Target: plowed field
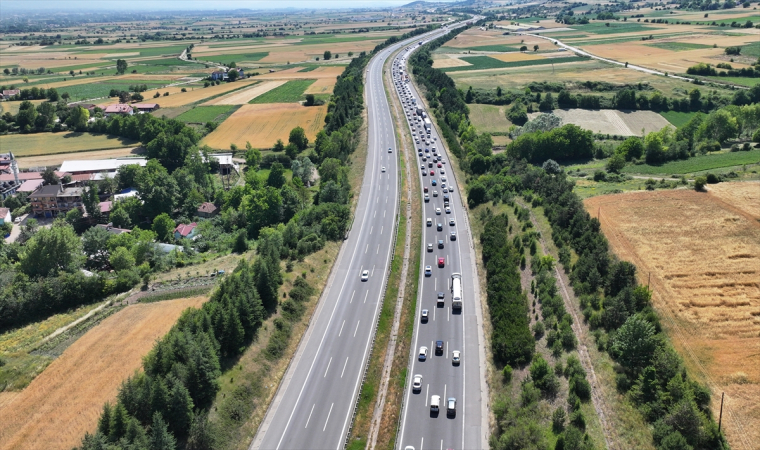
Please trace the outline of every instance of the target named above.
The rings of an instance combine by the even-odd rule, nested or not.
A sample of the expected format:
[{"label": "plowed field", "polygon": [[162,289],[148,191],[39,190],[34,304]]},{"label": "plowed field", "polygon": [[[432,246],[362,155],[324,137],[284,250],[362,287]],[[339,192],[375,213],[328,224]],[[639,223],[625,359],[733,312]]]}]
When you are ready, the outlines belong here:
[{"label": "plowed field", "polygon": [[[720,406],[721,391],[726,393],[723,420],[723,427],[734,449],[752,449],[760,439],[760,223],[752,212],[760,209],[757,196],[741,194],[753,187],[745,183],[727,183],[720,186],[721,196],[687,190],[648,192],[593,197],[585,200],[586,208],[593,216],[600,215],[602,228],[616,254],[636,264],[640,281],[646,285],[650,272],[654,306],[659,311],[664,327],[692,373],[711,387],[713,412],[717,414]],[[733,194],[726,193],[734,189],[738,192]]]},{"label": "plowed field", "polygon": [[206,300],[205,296],[144,304],[132,305],[111,316],[89,331],[72,345],[26,388],[19,394],[0,401],[0,450],[40,450],[69,449],[79,444],[85,432],[94,432],[104,403],[114,400],[121,382],[141,366],[141,359],[154,345],[155,340],[165,335],[185,308],[199,306]]},{"label": "plowed field", "polygon": [[203,139],[202,143],[216,149],[227,149],[232,142],[240,148],[244,148],[247,141],[255,148],[271,148],[277,140],[281,139],[286,143],[290,132],[293,128],[300,126],[304,129],[308,138],[313,141],[319,130],[323,127],[327,106],[305,107],[297,103],[270,103],[266,104],[250,104],[244,105],[223,122],[218,128]]}]

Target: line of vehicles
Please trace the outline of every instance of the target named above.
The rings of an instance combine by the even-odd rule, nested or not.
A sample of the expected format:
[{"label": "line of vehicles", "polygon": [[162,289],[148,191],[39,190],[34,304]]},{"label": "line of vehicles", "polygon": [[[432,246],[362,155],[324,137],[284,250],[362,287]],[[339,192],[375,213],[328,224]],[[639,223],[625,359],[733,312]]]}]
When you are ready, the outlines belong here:
[{"label": "line of vehicles", "polygon": [[[436,226],[436,231],[445,233],[443,224],[448,222],[450,243],[457,240],[456,223],[452,210],[453,206],[451,200],[455,192],[446,175],[446,161],[442,152],[438,150],[438,137],[433,134],[432,123],[422,104],[414,95],[409,85],[409,76],[405,69],[406,58],[415,47],[407,47],[406,52],[401,53],[393,62],[392,71],[394,84],[400,98],[420,162],[424,204],[443,202],[442,206],[432,206],[436,216],[448,215],[448,221],[437,218],[427,217],[425,221],[426,228]],[[436,418],[443,407],[447,418],[457,418],[457,399],[453,396],[445,397],[446,386],[443,385],[444,397],[434,394],[430,396],[430,418]],[[448,288],[451,299],[452,312],[462,312],[462,274],[455,272],[448,277]],[[433,241],[426,244],[427,253],[444,250],[445,240],[437,235]],[[412,377],[412,393],[421,393],[423,386],[423,375],[418,373]],[[435,340],[434,345],[434,355],[443,356],[448,350],[448,341],[445,345],[443,340]],[[462,362],[462,354],[460,350],[454,350],[450,353],[452,366],[458,367]],[[437,291],[434,307],[441,309],[446,305],[445,292]],[[428,361],[429,348],[423,345],[419,349],[417,360],[420,362]],[[430,309],[421,308],[420,324],[427,324],[430,319]],[[435,259],[439,269],[444,269],[447,263],[445,257],[439,255]],[[425,278],[433,276],[433,268],[427,264],[424,268]],[[414,450],[414,446],[406,446],[404,450]],[[427,405],[428,392],[425,392],[425,404]],[[421,307],[426,302],[421,300]]]}]

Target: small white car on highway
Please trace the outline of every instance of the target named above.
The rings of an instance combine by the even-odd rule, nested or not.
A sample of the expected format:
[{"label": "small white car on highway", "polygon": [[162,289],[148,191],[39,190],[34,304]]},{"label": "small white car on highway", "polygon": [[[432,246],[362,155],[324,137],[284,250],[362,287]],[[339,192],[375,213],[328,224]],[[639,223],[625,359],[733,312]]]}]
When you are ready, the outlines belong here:
[{"label": "small white car on highway", "polygon": [[436,215],[441,215],[441,210],[440,208],[436,208]]},{"label": "small white car on highway", "polygon": [[422,375],[418,374],[416,374],[413,379],[413,385],[412,383],[413,390],[417,392],[421,390],[422,383],[423,379]]},{"label": "small white car on highway", "polygon": [[361,275],[361,281],[365,282],[366,281],[368,280],[369,276],[369,272],[368,270],[364,270]]},{"label": "small white car on highway", "polygon": [[427,347],[423,346],[421,346],[419,352],[419,359],[420,361],[424,361],[427,359],[428,349]]},{"label": "small white car on highway", "polygon": [[426,277],[430,277],[432,274],[432,269],[430,265],[426,265],[428,266],[425,266],[425,275]]},{"label": "small white car on highway", "polygon": [[426,309],[423,309],[421,312],[421,321],[424,323],[428,321],[429,313],[430,312]]},{"label": "small white car on highway", "polygon": [[450,214],[451,212],[451,208],[449,207],[445,207],[445,212],[446,214]]},{"label": "small white car on highway", "polygon": [[455,349],[452,353],[452,364],[455,365],[459,365],[461,361],[461,355],[460,351],[456,350]]},{"label": "small white car on highway", "polygon": [[384,174],[386,171],[386,169],[384,165],[381,170]]}]

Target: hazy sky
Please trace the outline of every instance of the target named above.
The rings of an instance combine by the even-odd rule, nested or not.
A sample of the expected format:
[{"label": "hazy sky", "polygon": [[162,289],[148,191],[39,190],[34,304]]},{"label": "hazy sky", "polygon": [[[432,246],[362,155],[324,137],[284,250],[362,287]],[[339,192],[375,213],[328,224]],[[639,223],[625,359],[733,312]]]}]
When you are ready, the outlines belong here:
[{"label": "hazy sky", "polygon": [[243,8],[252,9],[312,8],[345,8],[388,7],[399,6],[415,1],[413,0],[304,0],[150,0],[2,0],[0,8],[0,14],[16,11],[38,11],[42,12],[63,11],[128,11],[132,12],[143,11],[224,10]]}]

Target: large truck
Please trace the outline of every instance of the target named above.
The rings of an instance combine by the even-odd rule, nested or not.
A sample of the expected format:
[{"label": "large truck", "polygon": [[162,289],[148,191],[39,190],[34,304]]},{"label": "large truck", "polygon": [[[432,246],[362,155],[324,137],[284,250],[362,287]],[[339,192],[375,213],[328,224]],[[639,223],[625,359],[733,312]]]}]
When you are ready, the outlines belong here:
[{"label": "large truck", "polygon": [[421,106],[417,106],[415,111],[415,115],[420,116],[422,116],[423,112],[422,108]]},{"label": "large truck", "polygon": [[428,133],[431,129],[431,122],[429,118],[425,118],[424,121],[424,126],[427,131],[428,129]]},{"label": "large truck", "polygon": [[452,273],[451,278],[452,307],[455,310],[462,310],[462,278],[460,273]]}]

